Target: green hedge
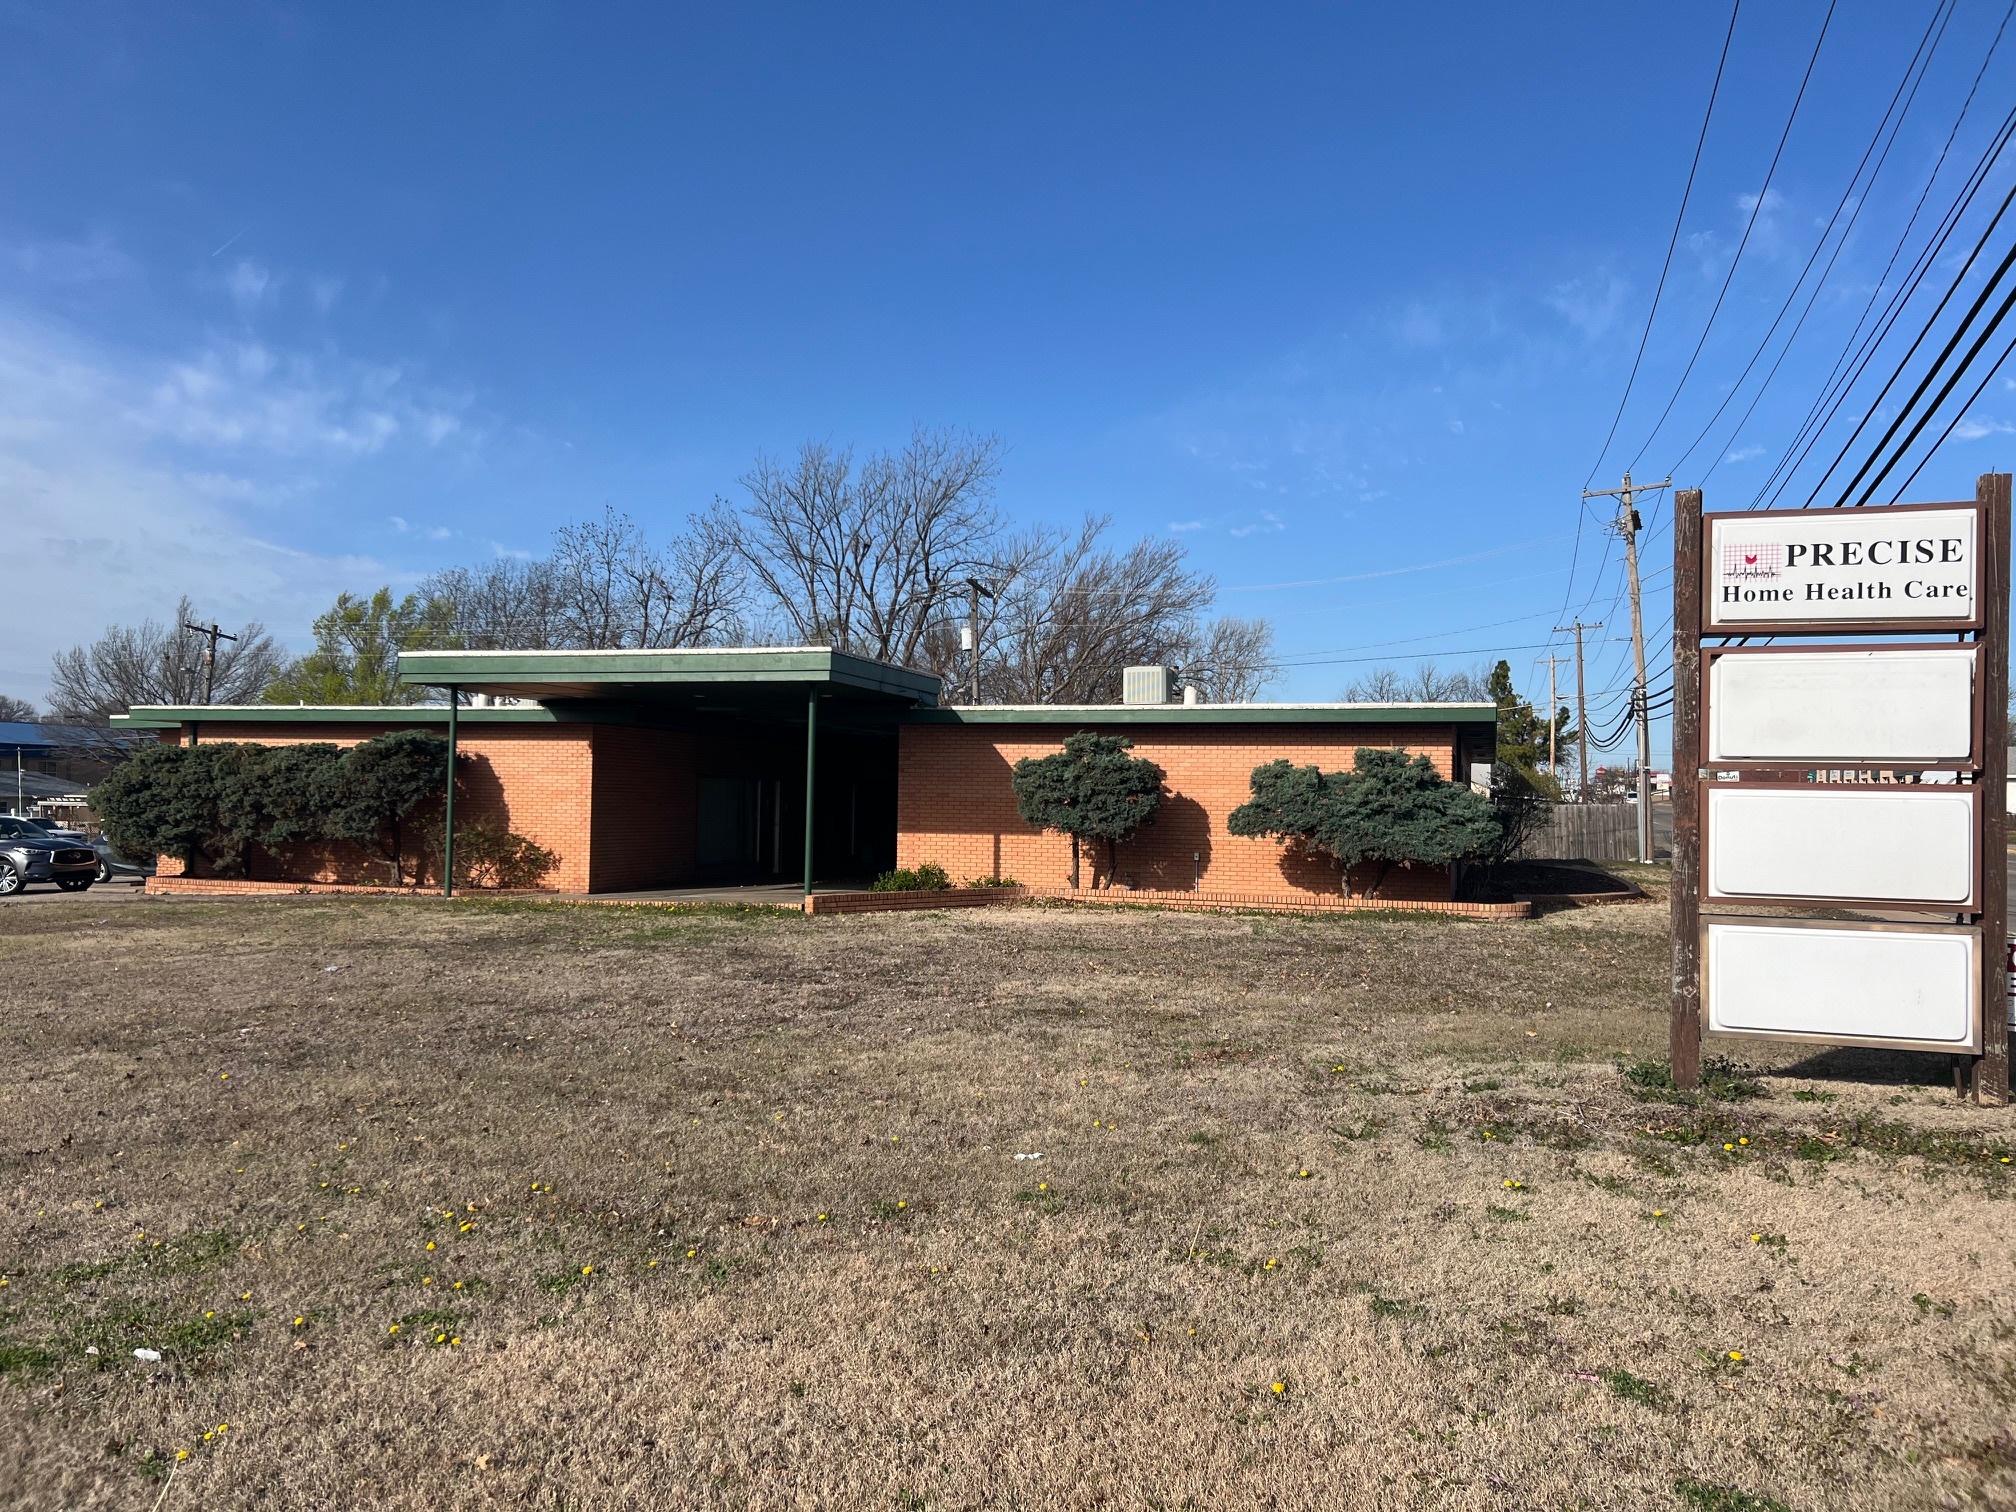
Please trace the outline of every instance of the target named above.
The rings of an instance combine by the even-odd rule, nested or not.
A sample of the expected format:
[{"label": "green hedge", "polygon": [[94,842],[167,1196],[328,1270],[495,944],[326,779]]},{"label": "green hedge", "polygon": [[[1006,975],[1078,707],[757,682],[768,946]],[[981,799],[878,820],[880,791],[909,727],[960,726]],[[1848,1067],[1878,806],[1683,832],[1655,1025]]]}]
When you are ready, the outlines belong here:
[{"label": "green hedge", "polygon": [[[446,792],[447,740],[436,733],[409,730],[389,733],[349,748],[320,743],[275,746],[247,743],[147,746],[91,790],[90,799],[114,848],[129,857],[171,856],[225,878],[246,875],[253,849],[338,841],[358,844],[384,863],[395,886],[417,880],[427,857],[440,855],[439,822],[417,837],[409,835],[409,817]],[[556,863],[556,857],[520,837],[457,824],[458,881],[469,871],[494,885],[531,885]]]}]

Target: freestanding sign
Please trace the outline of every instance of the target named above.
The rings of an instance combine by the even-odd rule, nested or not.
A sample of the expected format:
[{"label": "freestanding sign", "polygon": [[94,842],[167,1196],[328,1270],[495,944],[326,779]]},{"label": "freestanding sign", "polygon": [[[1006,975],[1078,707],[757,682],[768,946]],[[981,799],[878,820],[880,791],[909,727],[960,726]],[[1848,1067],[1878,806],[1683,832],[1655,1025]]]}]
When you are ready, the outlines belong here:
[{"label": "freestanding sign", "polygon": [[1676,1082],[1697,1083],[1701,1031],[1946,1052],[1956,1056],[1956,1084],[1997,1102],[2008,1099],[2004,746],[1999,720],[2008,697],[2010,475],[1984,475],[1972,503],[1703,515],[1698,490],[1676,494],[1672,1051]]}]

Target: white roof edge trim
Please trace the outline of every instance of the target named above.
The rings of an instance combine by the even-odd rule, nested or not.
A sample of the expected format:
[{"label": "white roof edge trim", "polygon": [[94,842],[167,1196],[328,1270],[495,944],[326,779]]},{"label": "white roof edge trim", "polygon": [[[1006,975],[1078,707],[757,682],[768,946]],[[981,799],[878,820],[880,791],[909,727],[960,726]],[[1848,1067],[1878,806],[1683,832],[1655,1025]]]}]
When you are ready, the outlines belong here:
[{"label": "white roof edge trim", "polygon": [[[755,655],[806,652],[853,655],[839,652],[829,645],[795,645],[789,646],[571,649],[552,648],[459,650],[440,648],[400,651],[399,658],[450,657],[502,657],[661,656]],[[857,660],[870,661],[874,658],[855,656]]]},{"label": "white roof edge trim", "polygon": [[1058,704],[1012,705],[940,705],[944,709],[1016,712],[1063,711],[1080,712],[1098,712],[1152,709],[1225,711],[1247,709],[1272,710],[1427,709],[1454,711],[1496,710],[1496,703],[1489,701],[1456,703],[1452,702],[1422,703],[1414,702],[1360,703],[1344,702],[1299,702],[1295,703],[1258,701],[1242,703],[1197,703],[1062,705]]}]

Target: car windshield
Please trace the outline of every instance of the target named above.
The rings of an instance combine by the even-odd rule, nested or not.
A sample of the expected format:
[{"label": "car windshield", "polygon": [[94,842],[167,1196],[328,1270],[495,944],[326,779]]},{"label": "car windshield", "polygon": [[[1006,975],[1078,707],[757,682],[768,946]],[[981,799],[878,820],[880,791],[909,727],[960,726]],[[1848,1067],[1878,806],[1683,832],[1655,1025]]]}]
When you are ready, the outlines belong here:
[{"label": "car windshield", "polygon": [[47,830],[33,821],[10,816],[0,816],[0,838],[20,839],[25,838],[46,839],[50,836]]}]

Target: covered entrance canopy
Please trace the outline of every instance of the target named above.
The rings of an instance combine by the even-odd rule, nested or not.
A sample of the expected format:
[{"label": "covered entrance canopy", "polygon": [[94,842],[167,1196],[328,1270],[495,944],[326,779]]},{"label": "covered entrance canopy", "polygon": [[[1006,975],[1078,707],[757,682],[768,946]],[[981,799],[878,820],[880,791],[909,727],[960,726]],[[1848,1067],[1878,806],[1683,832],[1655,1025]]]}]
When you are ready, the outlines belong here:
[{"label": "covered entrance canopy", "polygon": [[[859,877],[892,867],[896,851],[897,727],[905,711],[938,704],[938,678],[819,647],[670,650],[402,652],[398,678],[406,684],[440,688],[463,696],[534,701],[564,720],[678,736],[677,774],[643,747],[622,773],[596,768],[593,823],[612,832],[636,816],[689,801],[671,786],[691,782],[690,875],[710,881],[774,881],[797,870],[808,893],[816,875]],[[457,717],[450,699],[449,732],[455,738]]]}]

